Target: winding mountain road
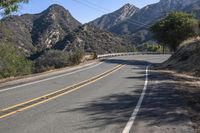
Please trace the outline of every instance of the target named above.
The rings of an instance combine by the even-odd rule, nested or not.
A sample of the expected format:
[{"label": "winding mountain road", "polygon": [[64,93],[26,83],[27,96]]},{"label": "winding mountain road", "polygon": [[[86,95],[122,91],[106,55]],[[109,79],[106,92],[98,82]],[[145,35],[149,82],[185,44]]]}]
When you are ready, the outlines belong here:
[{"label": "winding mountain road", "polygon": [[113,57],[86,69],[75,71],[75,72],[55,77],[51,77],[47,80],[10,87],[5,87],[0,89],[0,133],[130,133],[172,133],[187,133],[194,132],[190,126],[190,120],[183,115],[182,108],[184,105],[183,100],[177,96],[175,92],[169,88],[157,87],[158,83],[163,80],[161,75],[156,74],[151,71],[151,66],[148,70],[148,66],[165,61],[170,55],[136,55],[132,56]]}]

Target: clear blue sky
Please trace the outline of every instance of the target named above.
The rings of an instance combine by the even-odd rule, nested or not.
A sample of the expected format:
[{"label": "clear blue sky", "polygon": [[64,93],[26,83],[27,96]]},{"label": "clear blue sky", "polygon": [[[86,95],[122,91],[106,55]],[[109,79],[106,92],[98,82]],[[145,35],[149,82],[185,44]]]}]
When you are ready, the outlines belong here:
[{"label": "clear blue sky", "polygon": [[[71,14],[78,20],[82,23],[85,23],[90,21],[106,13],[108,13],[118,9],[127,3],[133,4],[138,7],[141,8],[149,4],[155,3],[159,1],[160,0],[79,0],[81,3],[76,2],[77,0],[30,0],[30,1],[28,4],[22,5],[20,11],[16,14],[32,13],[30,14],[37,13],[38,13],[44,10],[49,6],[52,4],[59,4],[63,6],[70,11]],[[91,2],[98,6],[97,8],[87,2]],[[99,7],[102,7],[103,9],[98,8]],[[93,7],[95,8],[91,8],[91,6]]]}]

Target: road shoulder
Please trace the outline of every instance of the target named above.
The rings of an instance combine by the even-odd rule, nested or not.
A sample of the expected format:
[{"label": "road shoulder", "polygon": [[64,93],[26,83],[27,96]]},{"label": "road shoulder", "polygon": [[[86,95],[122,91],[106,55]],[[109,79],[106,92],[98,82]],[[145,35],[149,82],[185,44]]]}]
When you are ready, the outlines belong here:
[{"label": "road shoulder", "polygon": [[[197,80],[186,77],[181,77],[175,73],[158,70],[151,70],[150,72],[148,88],[147,90],[147,94],[144,100],[140,111],[136,119],[136,122],[132,130],[137,133],[150,133],[148,132],[165,133],[173,132],[180,133],[199,133],[199,113],[198,115],[199,108],[196,106],[199,105],[199,98],[198,94],[200,94],[199,84],[197,84]],[[196,96],[193,95],[196,93]]]}]

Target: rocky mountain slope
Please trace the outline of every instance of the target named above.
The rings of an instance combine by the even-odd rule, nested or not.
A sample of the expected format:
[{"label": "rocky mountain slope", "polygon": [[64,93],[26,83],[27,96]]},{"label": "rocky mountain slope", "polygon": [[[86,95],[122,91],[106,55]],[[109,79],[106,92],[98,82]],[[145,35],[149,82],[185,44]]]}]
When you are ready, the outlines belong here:
[{"label": "rocky mountain slope", "polygon": [[104,15],[103,16],[98,18],[91,22],[89,23],[95,26],[100,28],[101,29],[105,29],[109,30],[111,28],[115,25],[116,25],[125,20],[128,19],[136,13],[139,9],[140,8],[134,7],[136,6],[129,4],[127,4],[125,5],[118,10],[108,14]]},{"label": "rocky mountain slope", "polygon": [[[133,14],[124,20],[117,23],[109,24],[109,28],[104,28],[116,34],[123,35],[124,35],[131,39],[132,41],[140,44],[141,43],[147,41],[151,39],[151,35],[148,30],[149,28],[152,24],[160,19],[170,12],[175,11],[181,11],[196,12],[198,17],[200,15],[199,11],[200,11],[199,5],[200,1],[198,0],[160,0],[160,2],[154,4],[148,5],[141,9],[139,9]],[[103,17],[93,21],[91,23],[97,25],[95,26],[101,27],[102,23],[94,23],[106,17],[109,21],[109,13],[108,15],[104,15]]]},{"label": "rocky mountain slope", "polygon": [[76,47],[81,47],[79,48],[85,49],[86,52],[95,52],[98,54],[102,54],[115,52],[132,51],[133,49],[133,47],[126,41],[122,38],[115,35],[111,33],[100,29],[90,25],[85,25],[81,26],[72,32],[67,36],[66,36],[64,40],[56,44],[54,48],[57,49],[61,50],[65,50],[69,51]]},{"label": "rocky mountain slope", "polygon": [[39,17],[33,22],[33,26],[31,34],[32,34],[33,45],[43,49],[47,48],[51,48],[53,46],[60,40],[64,39],[65,36],[71,32],[76,28],[82,24],[72,17],[70,13],[66,9],[61,6],[57,5],[53,5],[49,7],[49,8],[38,15],[35,16]]},{"label": "rocky mountain slope", "polygon": [[195,15],[196,15],[197,18],[200,19],[200,1],[198,1],[193,4],[191,4],[185,7],[184,9],[186,12],[193,13]]},{"label": "rocky mountain slope", "polygon": [[84,48],[86,52],[90,52],[105,53],[127,50],[127,45],[126,41],[121,38],[116,36],[111,33],[104,31],[89,25],[83,25],[75,19],[71,15],[68,10],[61,6],[56,4],[54,4],[44,11],[38,14],[27,14],[19,16],[12,16],[2,19],[0,25],[0,41],[7,43],[9,42],[13,44],[18,48],[20,52],[34,59],[38,57],[43,51],[51,49],[67,50],[68,51],[75,47],[79,47]]},{"label": "rocky mountain slope", "polygon": [[71,32],[76,28],[81,25],[81,23],[74,19],[69,12],[61,6],[57,5],[52,5],[46,10],[41,13],[32,15],[31,14],[27,14],[20,16],[13,16],[7,17],[1,20],[0,36],[0,40],[2,40],[6,38],[6,37],[5,31],[9,32],[9,35],[7,35],[7,37],[9,36],[9,41],[10,41],[17,46],[17,48],[21,49],[26,55],[29,55],[37,51],[41,51],[52,47],[60,40],[62,40],[65,36]]}]

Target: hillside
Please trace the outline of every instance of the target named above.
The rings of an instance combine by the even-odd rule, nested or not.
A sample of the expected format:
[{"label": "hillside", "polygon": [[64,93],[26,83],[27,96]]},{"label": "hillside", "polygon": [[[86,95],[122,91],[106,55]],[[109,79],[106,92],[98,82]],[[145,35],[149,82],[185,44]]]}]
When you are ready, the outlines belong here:
[{"label": "hillside", "polygon": [[[17,48],[28,56],[37,51],[41,51],[50,48],[72,31],[76,28],[81,25],[78,21],[73,18],[69,12],[61,6],[55,4],[51,6],[46,10],[41,13],[30,15],[32,14],[27,14],[19,16],[13,16],[7,17],[1,20],[1,27],[0,31],[1,37],[0,35],[0,40],[2,40],[9,36],[9,41],[16,45]],[[9,32],[9,35],[5,35],[5,30],[2,29],[6,29],[7,32]]]},{"label": "hillside", "polygon": [[195,15],[196,15],[197,18],[200,19],[200,1],[198,1],[195,3],[187,6],[183,9],[187,12],[192,13]]},{"label": "hillside", "polygon": [[68,10],[67,10],[63,7],[59,5],[51,5],[48,9],[39,14],[37,20],[35,20],[33,24],[33,28],[31,33],[32,35],[33,45],[43,49],[50,48],[54,46],[59,40],[61,40],[68,34],[82,24],[79,22],[74,18],[71,15]]},{"label": "hillside", "polygon": [[[137,9],[135,13],[130,16],[128,16],[128,19],[123,20],[116,24],[117,23],[109,23],[109,28],[107,28],[104,24],[105,29],[111,32],[116,34],[125,36],[130,39],[133,43],[141,44],[142,43],[152,39],[152,35],[149,31],[149,27],[155,22],[159,20],[165,16],[169,13],[173,11],[184,11],[192,13],[193,13],[194,11],[198,18],[200,15],[200,11],[199,0],[160,0],[160,2],[154,4],[148,5],[140,9]],[[110,15],[108,14],[91,22],[93,24],[98,25],[96,26],[101,27],[101,23],[93,23],[95,22],[104,18],[108,18],[105,20],[109,20]]]},{"label": "hillside", "polygon": [[200,40],[198,39],[193,39],[195,40],[190,40],[190,41],[183,44],[182,45],[179,50],[172,55],[170,59],[169,59],[165,62],[159,65],[162,65],[159,68],[169,69],[194,75],[200,76],[200,60],[199,62],[200,56]]},{"label": "hillside", "polygon": [[104,15],[98,18],[93,21],[92,21],[89,23],[95,26],[101,28],[99,29],[104,29],[108,30],[112,28],[113,26],[118,24],[127,19],[128,19],[136,13],[136,12],[140,9],[135,6],[130,4],[127,4],[125,5],[119,9],[111,13],[107,14]]},{"label": "hillside", "polygon": [[[146,6],[134,14],[130,19],[131,20],[138,22],[138,24],[131,23],[127,21],[123,21],[123,22],[111,28],[110,31],[120,34],[128,33],[132,33],[137,31],[141,29],[142,28],[146,28],[144,27],[145,25],[147,26],[158,20],[164,16],[168,13],[174,11],[181,11],[187,6],[195,4],[197,0],[161,0],[158,3]],[[123,27],[125,27],[125,25],[128,30],[125,33]]]},{"label": "hillside", "polygon": [[119,52],[129,51],[133,50],[133,46],[126,41],[122,38],[112,34],[112,33],[102,30],[93,26],[89,25],[86,24],[86,25],[81,26],[72,32],[67,36],[65,38],[63,41],[59,42],[55,45],[54,49],[65,50],[69,51],[74,48],[77,47],[79,47],[85,50],[85,52],[95,52],[98,54],[112,53]]},{"label": "hillside", "polygon": [[1,20],[0,29],[0,41],[3,43],[12,43],[18,49],[19,53],[23,53],[26,57],[30,57],[33,59],[37,58],[43,52],[47,50],[56,49],[67,51],[69,51],[74,47],[79,47],[84,48],[88,52],[107,53],[127,50],[125,44],[127,45],[126,41],[117,36],[94,27],[93,28],[88,25],[86,31],[86,26],[77,21],[70,13],[70,12],[60,5],[54,4],[49,7],[49,8],[38,14],[26,14],[19,16],[10,16],[5,18]]}]

